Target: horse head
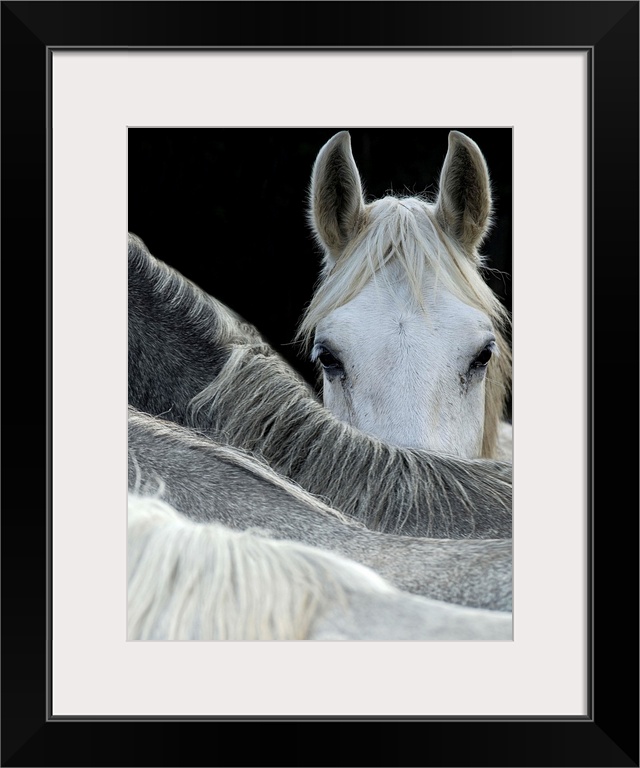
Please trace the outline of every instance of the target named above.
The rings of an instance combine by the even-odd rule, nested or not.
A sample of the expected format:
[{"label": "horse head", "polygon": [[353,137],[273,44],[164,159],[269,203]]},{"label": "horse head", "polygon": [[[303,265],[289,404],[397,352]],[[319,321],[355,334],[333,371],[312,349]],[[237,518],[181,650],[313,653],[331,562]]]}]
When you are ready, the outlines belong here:
[{"label": "horse head", "polygon": [[483,260],[479,249],[491,225],[492,199],[487,163],[475,142],[460,132],[451,131],[436,198],[387,196],[367,203],[348,132],[342,130],[321,148],[313,167],[310,191],[309,222],[323,253],[321,281],[302,322],[299,334],[311,347],[311,356],[322,368],[324,405],[338,417],[365,433],[399,446],[427,449],[471,458],[495,456],[499,429],[510,382],[510,349],[505,339],[509,315],[482,277]]}]

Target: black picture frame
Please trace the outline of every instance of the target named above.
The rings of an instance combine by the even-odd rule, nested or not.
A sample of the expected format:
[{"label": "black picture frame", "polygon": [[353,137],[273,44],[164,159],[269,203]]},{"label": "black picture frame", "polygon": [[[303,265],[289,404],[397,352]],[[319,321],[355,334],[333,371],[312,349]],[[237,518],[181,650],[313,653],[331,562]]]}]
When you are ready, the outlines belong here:
[{"label": "black picture frame", "polygon": [[[637,425],[638,264],[638,2],[577,2],[2,2],[2,262],[7,309],[5,332],[5,427],[12,440],[6,443],[2,520],[2,766],[234,765],[557,766],[638,766],[638,549],[637,440],[628,440],[629,424]],[[52,48],[146,47],[150,46],[379,48],[410,47],[581,49],[589,52],[591,80],[589,202],[591,214],[589,252],[589,363],[588,404],[590,611],[588,714],[585,718],[540,717],[458,718],[218,718],[205,722],[183,718],[50,718],[50,587],[48,570],[50,494],[49,368],[51,351],[49,294],[48,163],[49,54]]]}]

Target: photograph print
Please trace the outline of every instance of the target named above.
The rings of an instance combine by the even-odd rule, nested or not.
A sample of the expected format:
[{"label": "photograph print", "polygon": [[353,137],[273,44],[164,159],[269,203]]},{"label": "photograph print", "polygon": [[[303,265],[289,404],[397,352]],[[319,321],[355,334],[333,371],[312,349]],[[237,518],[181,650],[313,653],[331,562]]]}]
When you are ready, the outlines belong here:
[{"label": "photograph print", "polygon": [[128,640],[512,641],[511,223],[512,219],[512,132],[510,128],[128,128]]}]

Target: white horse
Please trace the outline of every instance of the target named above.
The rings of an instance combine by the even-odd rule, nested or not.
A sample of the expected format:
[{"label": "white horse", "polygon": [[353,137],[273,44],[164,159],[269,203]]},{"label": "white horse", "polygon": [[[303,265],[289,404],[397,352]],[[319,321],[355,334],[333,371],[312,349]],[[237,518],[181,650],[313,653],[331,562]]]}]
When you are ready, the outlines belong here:
[{"label": "white horse", "polygon": [[449,604],[399,591],[371,569],[330,552],[296,542],[270,539],[256,530],[235,531],[219,523],[191,521],[160,498],[130,494],[128,518],[128,640],[379,640],[478,641],[512,640],[511,612],[484,610]]},{"label": "white horse", "polygon": [[321,281],[300,326],[299,335],[312,349],[311,357],[322,365],[324,405],[339,419],[390,444],[474,458],[510,458],[510,450],[499,450],[500,433],[508,441],[510,429],[502,422],[511,378],[511,353],[506,338],[509,325],[508,313],[482,277],[483,260],[478,250],[491,224],[492,200],[487,165],[478,146],[462,133],[451,131],[437,198],[387,196],[366,204],[362,182],[352,154],[349,132],[342,131],[328,141],[318,154],[311,178],[309,220],[324,256]]}]

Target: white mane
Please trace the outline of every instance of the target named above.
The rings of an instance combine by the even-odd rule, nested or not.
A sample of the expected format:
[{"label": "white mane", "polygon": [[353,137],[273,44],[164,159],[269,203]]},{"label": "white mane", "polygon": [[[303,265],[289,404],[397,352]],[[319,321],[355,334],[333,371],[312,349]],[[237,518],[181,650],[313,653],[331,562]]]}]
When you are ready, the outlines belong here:
[{"label": "white mane", "polygon": [[328,608],[347,604],[347,592],[355,589],[378,593],[395,592],[394,588],[371,570],[331,554],[294,542],[270,540],[254,530],[234,531],[219,523],[197,523],[189,520],[159,498],[130,495],[128,537],[128,637],[135,640],[299,640],[308,638],[314,623]]}]

